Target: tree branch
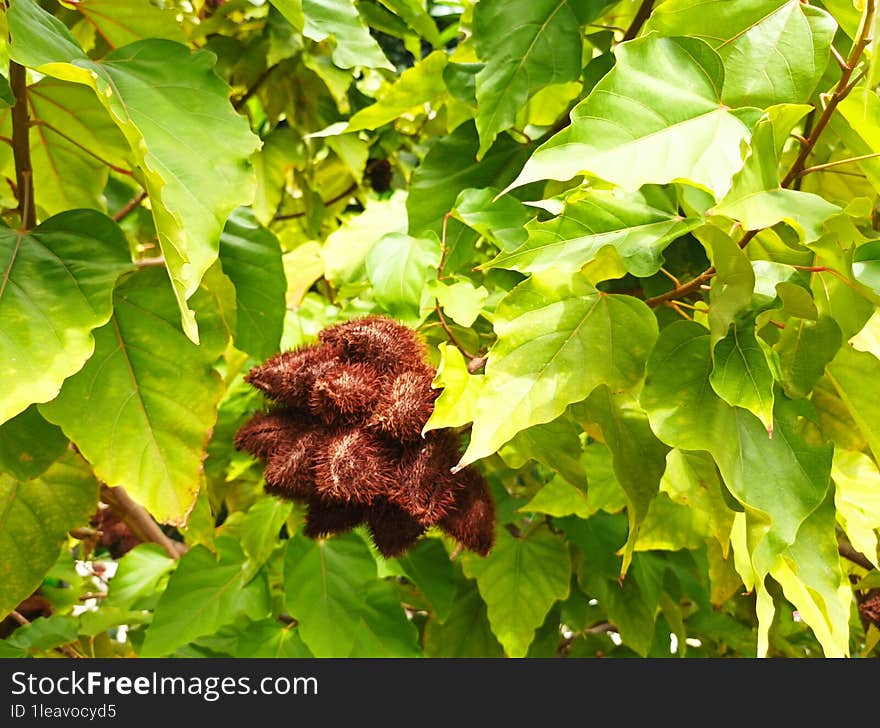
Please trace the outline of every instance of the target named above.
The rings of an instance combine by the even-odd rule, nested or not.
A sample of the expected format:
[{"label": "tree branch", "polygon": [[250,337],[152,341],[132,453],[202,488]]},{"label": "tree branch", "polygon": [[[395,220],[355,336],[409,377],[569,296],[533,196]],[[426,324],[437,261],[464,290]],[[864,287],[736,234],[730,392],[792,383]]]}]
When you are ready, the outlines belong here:
[{"label": "tree branch", "polygon": [[[357,190],[358,186],[357,182],[353,182],[346,190],[330,199],[322,202],[326,206],[331,205],[351,195]],[[298,218],[306,215],[308,211],[304,210],[299,212],[277,215],[273,218],[273,221],[278,221]]]},{"label": "tree branch", "polygon": [[134,211],[147,196],[146,190],[143,190],[113,215],[113,220],[118,223]]},{"label": "tree branch", "polygon": [[240,110],[262,85],[280,64],[277,63],[268,67],[260,74],[252,85],[239,97],[232,103],[233,107],[236,111]]},{"label": "tree branch", "polygon": [[634,39],[637,36],[644,24],[649,18],[654,6],[654,0],[643,0],[634,17],[632,22],[622,38],[622,42]]},{"label": "tree branch", "polygon": [[869,559],[861,553],[857,551],[850,545],[846,543],[839,543],[838,548],[839,555],[861,567],[869,571],[875,570],[875,567]]},{"label": "tree branch", "polygon": [[101,501],[112,508],[128,526],[134,535],[142,541],[158,543],[171,558],[177,559],[187,550],[185,545],[170,539],[159,527],[147,510],[133,500],[121,486],[111,488],[102,482],[100,494]]},{"label": "tree branch", "polygon": [[23,230],[29,230],[36,226],[36,208],[34,202],[34,193],[29,141],[29,115],[27,101],[27,80],[25,67],[11,60],[9,70],[11,88],[16,101],[12,110],[12,129],[13,153],[16,176],[18,207]]}]

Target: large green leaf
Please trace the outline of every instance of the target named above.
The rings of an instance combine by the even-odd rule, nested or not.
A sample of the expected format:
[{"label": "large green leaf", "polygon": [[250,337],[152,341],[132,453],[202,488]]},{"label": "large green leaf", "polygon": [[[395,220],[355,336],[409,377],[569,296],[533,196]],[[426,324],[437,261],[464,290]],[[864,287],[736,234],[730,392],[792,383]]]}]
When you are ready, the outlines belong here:
[{"label": "large green leaf", "polygon": [[729,189],[732,175],[741,167],[740,145],[750,135],[747,125],[720,103],[725,73],[719,56],[704,42],[695,38],[660,38],[655,35],[617,45],[615,66],[571,112],[571,125],[540,146],[512,186],[544,179],[565,181],[580,174],[590,174],[633,191],[648,183],[662,184],[682,179],[703,187],[721,198]]},{"label": "large green leaf", "polygon": [[836,486],[835,493],[835,503],[837,510],[837,518],[852,544],[857,550],[863,554],[876,566],[880,566],[880,558],[877,532],[880,527],[880,471],[874,461],[863,453],[839,449],[835,450],[832,466],[832,476]]},{"label": "large green leaf", "polygon": [[39,476],[56,460],[64,453],[68,446],[68,440],[58,428],[45,420],[39,413],[36,406],[32,406],[0,426],[0,473],[7,474],[19,480],[26,480]]},{"label": "large green leaf", "polygon": [[400,596],[393,584],[382,581],[375,581],[370,584],[362,598],[362,605],[359,624],[350,657],[418,657],[422,654],[418,644],[419,635],[416,627],[408,618],[400,602]]},{"label": "large green leaf", "polygon": [[[106,110],[90,90],[80,85],[45,77],[27,89],[32,127],[29,135],[35,202],[40,219],[73,208],[107,209],[104,192],[111,166],[124,170],[130,169],[128,144]],[[15,178],[12,147],[5,145],[0,151],[0,164],[9,178]],[[5,111],[0,117],[0,133],[11,138],[11,113]]]},{"label": "large green leaf", "polygon": [[0,391],[0,422],[4,422],[34,403],[46,402],[56,396],[64,380],[81,368],[95,348],[92,330],[107,323],[112,311],[112,289],[119,275],[132,266],[127,242],[118,226],[105,216],[87,209],[62,213],[47,220],[30,232],[24,233],[0,226],[0,332],[0,376],[5,384]]},{"label": "large green leaf", "polygon": [[477,55],[487,62],[476,76],[476,95],[479,106],[476,123],[480,139],[479,158],[489,150],[498,134],[514,125],[516,116],[531,95],[545,86],[577,80],[580,75],[582,44],[578,19],[571,0],[483,0],[474,8],[473,35]]},{"label": "large green leaf", "polygon": [[349,657],[358,637],[365,607],[363,600],[366,590],[376,579],[376,563],[365,542],[357,534],[346,534],[328,539],[311,540],[298,535],[288,542],[284,570],[285,596],[288,610],[299,622],[300,636],[316,657]]},{"label": "large green leaf", "polygon": [[30,0],[19,0],[9,9],[10,53],[18,61],[45,74],[91,87],[128,141],[141,180],[149,194],[161,248],[180,308],[185,333],[197,343],[198,331],[194,314],[187,304],[205,273],[218,256],[218,242],[225,220],[236,206],[251,202],[254,191],[254,176],[247,159],[261,145],[244,118],[235,113],[229,101],[229,87],[213,71],[215,56],[207,51],[190,52],[187,46],[163,39],[142,40],[120,48],[94,62],[83,53],[65,27]]},{"label": "large green leaf", "polygon": [[461,461],[464,465],[491,454],[518,432],[532,425],[548,422],[559,416],[569,404],[583,400],[601,383],[616,389],[627,389],[636,385],[643,376],[645,359],[656,337],[657,327],[656,319],[644,303],[630,296],[608,295],[593,288],[581,274],[567,275],[553,269],[535,275],[515,288],[498,306],[493,324],[498,338],[490,353],[476,411],[470,443]]},{"label": "large green leaf", "polygon": [[432,538],[423,538],[413,548],[396,559],[409,579],[411,579],[432,606],[437,619],[444,622],[453,606],[457,588],[454,565],[440,540]]},{"label": "large green leaf", "polygon": [[781,103],[806,102],[822,76],[829,59],[830,45],[836,29],[836,22],[826,11],[798,0],[739,0],[733,3],[722,0],[668,0],[656,8],[645,28],[645,32],[656,31],[663,35],[684,35],[703,39],[716,50],[724,62],[725,80],[722,101],[732,107],[747,105],[764,107]]},{"label": "large green leaf", "polygon": [[826,369],[827,373],[839,395],[869,446],[876,460],[880,460],[880,382],[880,360],[869,352],[861,352],[848,345],[844,345]]},{"label": "large green leaf", "polygon": [[157,606],[140,653],[141,657],[158,657],[171,654],[178,647],[202,636],[212,634],[242,615],[257,619],[267,616],[269,609],[269,593],[265,578],[256,578],[245,584],[243,580],[245,555],[237,541],[227,537],[220,537],[215,541],[216,555],[203,546],[197,545],[184,554]]},{"label": "large green leaf", "polygon": [[219,255],[224,272],[234,284],[237,314],[234,340],[237,347],[262,361],[279,351],[285,312],[286,280],[279,241],[268,229],[261,227],[249,210],[242,208],[233,213],[227,221],[220,239]]},{"label": "large green leaf", "polygon": [[161,8],[147,0],[60,0],[62,4],[67,5],[82,14],[83,18],[101,35],[110,47],[114,48],[147,38],[163,38],[184,43],[186,39],[172,9],[166,6]]},{"label": "large green leaf", "polygon": [[554,267],[573,272],[591,262],[604,248],[609,247],[616,251],[628,272],[640,277],[649,277],[658,271],[663,262],[662,252],[672,242],[701,224],[698,218],[683,218],[678,212],[675,201],[657,191],[646,188],[636,193],[596,190],[571,197],[561,214],[547,222],[532,222],[527,226],[529,237],[524,244],[511,252],[503,252],[483,267],[501,267],[527,272],[535,272]]},{"label": "large green leaf", "polygon": [[493,632],[504,647],[506,654],[512,657],[524,657],[534,637],[535,630],[542,624],[547,613],[556,601],[564,599],[568,596],[571,576],[571,566],[568,546],[564,540],[542,525],[519,539],[503,529],[499,531],[496,544],[488,557],[480,557],[469,554],[463,559],[463,568],[467,577],[476,579],[480,593],[488,608],[488,616]]},{"label": "large green leaf", "polygon": [[460,192],[454,206],[453,217],[459,220],[496,244],[504,251],[513,251],[520,247],[529,237],[525,227],[528,221],[536,214],[511,195],[498,196],[499,190],[492,187],[480,189],[468,188]]},{"label": "large green leaf", "polygon": [[209,656],[227,656],[235,658],[310,658],[312,655],[301,639],[295,626],[289,624],[285,625],[274,618],[226,625],[215,634],[198,639],[195,646],[209,650]]},{"label": "large green leaf", "polygon": [[425,627],[424,640],[424,649],[426,657],[459,658],[472,658],[503,657],[503,649],[491,629],[487,616],[487,609],[474,582],[466,579],[461,579],[449,614],[445,619],[431,618]]},{"label": "large green leaf", "polygon": [[580,430],[571,418],[563,416],[548,423],[535,425],[519,432],[508,444],[501,448],[499,454],[509,467],[519,469],[529,460],[535,460],[558,473],[575,486],[586,488],[587,478],[583,463],[581,462],[582,446],[579,438]]},{"label": "large green leaf", "polygon": [[[376,41],[370,34],[368,28],[359,15],[352,0],[302,0],[302,9],[305,19],[303,34],[310,39],[320,42],[332,36],[336,43],[332,56],[335,64],[341,68],[350,68],[361,66],[394,70],[394,66],[385,57]],[[279,9],[284,12],[283,4],[279,4]]]},{"label": "large green leaf", "polygon": [[409,324],[416,324],[420,318],[420,303],[427,281],[435,277],[441,254],[439,242],[434,238],[416,238],[398,233],[392,233],[384,236],[374,243],[366,258],[366,271],[372,285],[374,298],[389,314]]},{"label": "large green leaf", "polygon": [[779,356],[782,382],[786,395],[793,398],[807,397],[824,373],[826,366],[834,358],[842,343],[841,331],[837,323],[830,316],[820,316],[815,320],[793,317],[786,320],[785,327],[774,347]]},{"label": "large green leaf", "polygon": [[709,385],[711,366],[709,331],[695,322],[675,322],[664,329],[648,362],[641,404],[646,409],[653,430],[666,444],[686,450],[707,450],[717,462],[726,487],[745,508],[752,524],[761,535],[750,547],[755,569],[759,575],[767,572],[783,549],[793,543],[799,527],[824,499],[830,475],[831,446],[809,444],[798,434],[796,423],[799,413],[795,404],[784,398],[777,399],[773,415],[776,426],[772,438],[755,415],[724,402]]},{"label": "large green leaf", "polygon": [[158,521],[182,525],[194,503],[202,479],[202,462],[222,391],[221,379],[211,365],[220,349],[208,346],[211,331],[221,327],[217,318],[206,309],[202,323],[205,335],[203,346],[197,347],[181,333],[176,303],[164,272],[152,267],[132,275],[120,284],[114,295],[115,308],[110,322],[95,333],[95,354],[77,375],[68,379],[57,398],[40,411],[51,421],[59,425],[93,466],[98,477],[112,486],[123,485]]},{"label": "large green leaf", "polygon": [[169,557],[160,545],[153,543],[143,543],[134,547],[118,560],[118,567],[110,583],[107,599],[103,602],[102,607],[106,606],[124,609],[139,608],[146,602],[157,599],[164,591],[163,587],[169,574],[173,572],[176,565],[175,560]]},{"label": "large green leaf", "polygon": [[71,452],[55,462],[41,477],[32,480],[20,481],[8,475],[0,474],[0,617],[4,617],[39,587],[44,577],[56,561],[70,529],[85,525],[97,507],[98,484],[82,460]]}]

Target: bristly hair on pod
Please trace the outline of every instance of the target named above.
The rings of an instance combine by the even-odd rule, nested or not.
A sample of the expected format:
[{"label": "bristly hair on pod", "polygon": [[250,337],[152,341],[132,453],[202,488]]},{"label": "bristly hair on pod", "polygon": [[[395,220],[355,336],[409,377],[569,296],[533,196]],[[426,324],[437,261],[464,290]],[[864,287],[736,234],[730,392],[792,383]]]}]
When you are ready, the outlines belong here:
[{"label": "bristly hair on pod", "polygon": [[371,365],[364,363],[341,363],[316,377],[309,396],[309,406],[312,413],[331,426],[357,422],[369,416],[374,409],[380,392],[380,383],[378,374]]},{"label": "bristly hair on pod", "polygon": [[250,371],[245,380],[264,393],[271,404],[268,412],[257,413],[236,432],[235,446],[264,461],[265,491],[278,497],[308,503],[304,534],[314,539],[349,530],[365,523],[379,553],[390,559],[412,547],[431,525],[438,527],[467,548],[485,556],[494,544],[495,506],[486,481],[473,465],[454,475],[461,448],[460,436],[450,428],[421,435],[439,393],[431,387],[435,371],[426,361],[426,348],[415,331],[388,317],[372,315],[324,328],[318,343],[275,355]]},{"label": "bristly hair on pod", "polygon": [[382,447],[370,433],[357,426],[325,434],[315,455],[315,479],[317,493],[322,497],[338,501],[368,505],[378,496],[389,491],[395,467],[394,462],[388,459]]}]

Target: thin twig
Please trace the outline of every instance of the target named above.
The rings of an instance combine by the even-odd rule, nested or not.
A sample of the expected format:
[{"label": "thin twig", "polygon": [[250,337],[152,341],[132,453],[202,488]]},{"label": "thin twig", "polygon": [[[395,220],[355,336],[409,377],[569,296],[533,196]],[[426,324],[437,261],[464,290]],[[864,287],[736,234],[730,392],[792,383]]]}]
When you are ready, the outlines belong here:
[{"label": "thin twig", "polygon": [[818,171],[825,170],[834,167],[847,164],[854,163],[865,160],[880,157],[880,153],[872,153],[826,163],[805,168],[800,171],[799,175],[802,176]]},{"label": "thin twig", "polygon": [[136,537],[145,542],[153,542],[159,544],[171,558],[177,559],[187,550],[185,545],[170,539],[159,527],[147,510],[133,500],[121,486],[112,488],[102,483],[100,495],[101,501],[111,507],[122,519]]},{"label": "thin twig", "polygon": [[134,211],[147,196],[148,194],[146,190],[143,190],[113,215],[113,220],[118,223]]},{"label": "thin twig", "polygon": [[864,555],[856,550],[850,545],[846,543],[839,543],[838,548],[839,555],[848,560],[869,571],[875,570],[875,567],[871,561]]},{"label": "thin twig", "polygon": [[648,19],[653,9],[654,0],[643,0],[635,15],[633,20],[623,37],[621,41],[626,41],[634,39],[638,34],[644,24]]},{"label": "thin twig", "polygon": [[263,71],[246,91],[232,103],[233,107],[236,111],[240,110],[278,67],[280,63],[276,63]]},{"label": "thin twig", "polygon": [[[331,205],[351,195],[357,190],[358,186],[357,182],[353,182],[346,190],[327,201],[322,201],[325,206]],[[298,218],[307,215],[307,209],[299,212],[277,215],[273,219],[273,221],[278,221]]]},{"label": "thin twig", "polygon": [[115,172],[128,176],[132,176],[132,171],[128,169],[117,166],[102,157],[93,151],[89,149],[75,139],[50,123],[39,119],[34,119],[30,121],[30,125],[34,127],[43,127],[51,131],[79,149],[86,154]]},{"label": "thin twig", "polygon": [[25,67],[10,60],[9,72],[10,84],[15,100],[12,112],[12,128],[13,154],[18,194],[18,209],[23,230],[29,230],[36,226],[36,208],[34,197],[32,170],[29,142],[29,115],[27,99],[27,73]]}]

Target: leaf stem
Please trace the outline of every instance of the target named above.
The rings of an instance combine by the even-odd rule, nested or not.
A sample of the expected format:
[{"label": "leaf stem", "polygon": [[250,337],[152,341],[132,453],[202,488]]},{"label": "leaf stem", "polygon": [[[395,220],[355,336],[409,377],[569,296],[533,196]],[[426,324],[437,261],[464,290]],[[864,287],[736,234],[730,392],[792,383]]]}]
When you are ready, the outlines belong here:
[{"label": "leaf stem", "polygon": [[[357,182],[353,182],[346,190],[332,198],[322,202],[326,206],[331,205],[351,195],[357,190],[358,186]],[[304,210],[299,212],[277,215],[273,219],[273,221],[278,221],[299,218],[306,215],[308,211]]]},{"label": "leaf stem", "polygon": [[32,168],[29,143],[29,117],[27,95],[27,79],[25,67],[10,60],[9,71],[10,84],[15,100],[12,112],[12,144],[19,204],[18,209],[23,230],[29,230],[36,226],[36,210],[34,199]]},{"label": "leaf stem", "polygon": [[634,39],[637,36],[644,24],[649,18],[654,6],[654,0],[643,0],[636,13],[632,22],[624,34],[622,42]]},{"label": "leaf stem", "polygon": [[880,157],[880,152],[876,153],[872,153],[826,163],[805,168],[800,171],[799,175],[803,176],[813,172],[824,170],[837,166],[853,163],[873,158]]},{"label": "leaf stem", "polygon": [[113,220],[118,223],[134,211],[147,196],[147,190],[143,190],[128,202],[113,215]]},{"label": "leaf stem", "polygon": [[117,166],[105,159],[50,123],[39,119],[34,119],[29,122],[31,126],[43,127],[51,131],[75,146],[83,152],[115,172],[128,176],[134,175],[131,170]]}]

